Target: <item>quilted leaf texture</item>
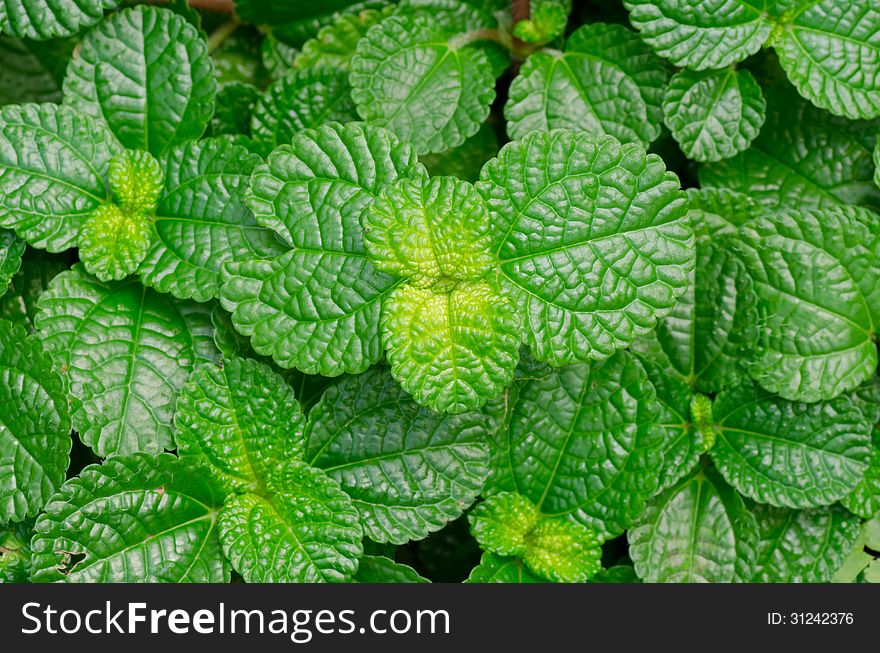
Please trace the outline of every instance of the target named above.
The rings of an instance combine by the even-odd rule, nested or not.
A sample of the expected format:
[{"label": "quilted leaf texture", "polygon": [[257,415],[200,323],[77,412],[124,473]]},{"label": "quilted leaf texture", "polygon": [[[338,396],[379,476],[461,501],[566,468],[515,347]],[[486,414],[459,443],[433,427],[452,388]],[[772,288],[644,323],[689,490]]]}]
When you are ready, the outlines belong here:
[{"label": "quilted leaf texture", "polygon": [[418,16],[393,16],[370,28],[365,37],[358,42],[356,53],[351,63],[352,94],[360,116],[366,121],[387,127],[403,140],[411,142],[420,154],[441,152],[461,144],[476,132],[488,115],[490,106],[495,97],[495,78],[488,59],[482,50],[467,46],[459,46],[449,38],[453,35],[439,23]]},{"label": "quilted leaf texture", "polygon": [[713,412],[719,437],[709,455],[724,478],[742,494],[760,503],[793,508],[809,508],[832,504],[849,494],[864,477],[871,455],[871,425],[856,404],[849,397],[839,397],[832,401],[809,404],[786,401],[750,384],[721,392],[714,401]]},{"label": "quilted leaf texture", "polygon": [[480,564],[471,571],[466,583],[542,583],[546,581],[532,572],[518,559],[499,556],[493,553],[484,552],[481,557]]},{"label": "quilted leaf texture", "polygon": [[348,377],[327,389],[319,402],[311,411],[307,431],[306,460],[336,480],[351,498],[360,515],[365,534],[375,541],[399,544],[424,538],[458,517],[478,497],[488,473],[488,451],[485,439],[486,418],[479,413],[442,415],[420,406],[396,383],[387,370],[375,368],[357,377]]},{"label": "quilted leaf texture", "polygon": [[76,246],[79,229],[90,214],[111,197],[105,179],[112,157],[122,150],[120,145],[104,125],[69,108],[50,104],[0,107],[0,225],[11,228],[32,246],[57,252]]},{"label": "quilted leaf texture", "polygon": [[72,60],[64,84],[64,102],[91,116],[104,119],[126,148],[146,150],[158,157],[171,145],[201,136],[213,113],[217,86],[212,62],[207,51],[207,45],[196,28],[181,15],[167,9],[141,5],[115,13],[84,37],[79,49],[79,55]]},{"label": "quilted leaf texture", "polygon": [[662,61],[630,30],[622,26],[598,23],[581,27],[568,38],[564,52],[553,51],[537,52],[529,57],[512,83],[504,111],[508,133],[514,139],[523,137],[533,131],[556,129],[582,130],[595,135],[611,135],[623,142],[634,142],[646,146],[659,136],[662,119],[663,91],[668,75]]},{"label": "quilted leaf texture", "polygon": [[385,18],[399,7],[392,5],[388,5],[381,8],[364,8],[356,13],[341,14],[331,23],[322,27],[315,36],[304,43],[294,62],[296,67],[304,69],[323,67],[349,72],[358,41],[365,35],[368,29]]},{"label": "quilted leaf texture", "polygon": [[858,484],[852,492],[841,500],[841,504],[851,512],[868,520],[880,510],[880,429],[875,425],[872,434],[872,445],[869,466],[862,481]]},{"label": "quilted leaf texture", "polygon": [[262,355],[271,356],[279,365],[328,376],[362,372],[380,359],[379,321],[382,302],[398,283],[391,276],[377,271],[367,257],[359,217],[365,206],[388,184],[401,177],[424,177],[425,171],[412,148],[399,142],[388,130],[369,125],[328,123],[314,130],[305,130],[295,135],[291,145],[278,147],[253,174],[249,204],[259,224],[276,232],[291,250],[273,259],[227,262],[222,271],[221,302],[232,314],[237,331],[250,337],[253,348]]},{"label": "quilted leaf texture", "polygon": [[30,102],[60,102],[62,98],[61,91],[61,83],[56,58],[61,59],[66,51],[64,45],[47,44],[0,35],[0,56],[5,63],[0,75],[0,105]]},{"label": "quilted leaf texture", "polygon": [[227,261],[236,258],[265,258],[279,255],[285,251],[271,230],[260,226],[244,200],[250,176],[260,161],[259,156],[249,153],[244,147],[219,139],[205,139],[172,147],[164,158],[165,182],[163,196],[156,209],[152,245],[138,271],[142,281],[160,292],[170,293],[179,298],[206,301],[219,294],[221,267]]},{"label": "quilted leaf texture", "polygon": [[645,512],[628,534],[629,549],[638,578],[646,582],[670,582],[683,583],[706,582],[747,582],[753,576],[759,544],[759,534],[756,521],[738,494],[725,484],[715,470],[708,468],[653,498]]},{"label": "quilted leaf texture", "polygon": [[124,211],[114,204],[100,206],[84,223],[79,233],[79,257],[85,269],[102,281],[121,280],[136,270],[150,248],[152,237],[152,226],[149,217],[141,213],[131,213]]},{"label": "quilted leaf texture", "polygon": [[799,211],[787,210],[762,217],[743,227],[740,253],[755,284],[763,327],[760,349],[750,369],[751,375],[765,388],[790,400],[813,401],[832,398],[856,387],[873,374],[877,366],[877,349],[874,339],[880,306],[876,280],[880,271],[880,218],[869,211],[854,207],[840,207],[832,209]]},{"label": "quilted leaf texture", "polygon": [[83,442],[101,456],[142,451],[153,453],[173,448],[172,416],[176,397],[197,362],[211,359],[215,356],[209,307],[176,300],[144,287],[132,280],[107,284],[87,275],[79,264],[55,277],[46,292],[41,295],[35,324],[46,345],[63,369],[73,407],[72,421]]},{"label": "quilted leaf texture", "polygon": [[26,248],[25,242],[18,238],[12,231],[0,229],[0,297],[4,294],[13,278],[20,269],[22,262],[22,257]]},{"label": "quilted leaf texture", "polygon": [[70,461],[70,419],[61,377],[53,368],[51,359],[36,337],[28,337],[21,326],[2,320],[0,324],[0,435],[0,525],[10,521],[21,521],[38,513],[64,481]]},{"label": "quilted leaf texture", "polygon": [[359,561],[357,573],[352,577],[351,582],[381,584],[404,583],[429,583],[430,581],[420,575],[411,567],[394,561],[384,556],[364,555]]},{"label": "quilted leaf texture", "polygon": [[111,457],[102,464],[86,467],[79,476],[66,482],[48,504],[36,524],[33,543],[33,580],[40,582],[94,583],[99,582],[230,582],[230,569],[222,554],[218,534],[218,514],[224,495],[203,471],[164,452],[156,456],[144,454]]},{"label": "quilted leaf texture", "polygon": [[621,144],[615,139],[559,130],[536,133],[507,145],[483,169],[478,187],[488,203],[493,226],[501,289],[526,317],[526,339],[535,356],[554,365],[604,358],[655,328],[658,319],[668,314],[686,288],[695,259],[694,238],[687,212],[687,198],[674,174],[666,171],[662,159],[634,144]]},{"label": "quilted leaf texture", "polygon": [[9,320],[22,326],[31,334],[35,331],[33,321],[37,311],[37,301],[52,279],[59,273],[67,269],[67,265],[53,258],[47,256],[39,250],[30,250],[21,261],[21,268],[11,279],[5,294],[0,297],[0,318]]},{"label": "quilted leaf texture", "polygon": [[100,21],[105,11],[114,9],[120,4],[120,0],[1,0],[0,4],[0,32],[28,39],[43,40],[72,35]]}]

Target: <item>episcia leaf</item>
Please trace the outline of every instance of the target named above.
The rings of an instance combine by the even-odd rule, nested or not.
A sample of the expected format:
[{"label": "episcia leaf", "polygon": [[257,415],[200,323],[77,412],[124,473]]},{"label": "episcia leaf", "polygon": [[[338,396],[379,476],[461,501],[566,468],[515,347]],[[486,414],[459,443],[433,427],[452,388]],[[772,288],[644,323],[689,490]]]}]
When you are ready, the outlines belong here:
[{"label": "episcia leaf", "polygon": [[266,154],[279,145],[289,144],[294,134],[306,128],[314,128],[331,121],[346,122],[357,120],[357,113],[351,97],[351,90],[346,72],[330,68],[310,68],[302,70],[294,70],[269,86],[260,96],[255,105],[251,120],[251,133],[254,140]]},{"label": "episcia leaf", "polygon": [[41,40],[72,35],[100,21],[103,17],[105,11],[114,9],[120,4],[120,0],[4,0],[0,4],[0,32],[28,39]]},{"label": "episcia leaf", "polygon": [[0,297],[4,294],[8,288],[13,277],[20,269],[26,246],[25,242],[20,239],[10,230],[0,229]]},{"label": "episcia leaf", "polygon": [[731,157],[739,152],[746,150],[759,133],[765,119],[766,105],[761,88],[749,71],[729,68],[718,71],[695,72],[684,70],[675,75],[667,88],[664,100],[665,123],[687,157],[695,161],[716,161]]},{"label": "episcia leaf", "polygon": [[165,184],[163,196],[156,209],[152,246],[139,270],[142,281],[147,285],[180,298],[205,301],[219,294],[221,269],[224,262],[237,257],[258,259],[277,255],[285,251],[272,231],[257,224],[245,200],[249,177],[260,161],[258,156],[247,152],[243,147],[218,139],[206,139],[198,142],[193,141],[171,148],[164,158]]},{"label": "episcia leaf", "polygon": [[484,52],[474,47],[456,42],[453,32],[423,16],[392,16],[373,26],[359,42],[351,66],[352,97],[363,120],[387,127],[402,139],[412,143],[418,152],[424,154],[444,151],[462,144],[468,137],[474,135],[488,116],[490,106],[495,97],[495,80],[491,66]]},{"label": "episcia leaf", "polygon": [[744,59],[757,52],[770,36],[773,26],[766,13],[766,0],[741,0],[735,3],[724,0],[705,0],[697,2],[690,0],[623,0],[630,13],[630,20],[641,36],[656,52],[678,66],[695,70],[721,68]]},{"label": "episcia leaf", "polygon": [[393,376],[419,403],[439,412],[459,413],[481,407],[489,399],[499,396],[512,379],[519,358],[521,321],[514,305],[485,282],[462,282],[447,292],[435,291],[405,284],[395,289],[385,302],[382,317],[382,336]]},{"label": "episcia leaf", "polygon": [[177,401],[174,417],[175,437],[180,457],[192,459],[216,475],[228,492],[260,492],[264,478],[275,468],[303,457],[305,419],[293,391],[281,377],[264,364],[253,360],[235,357],[225,359],[221,366],[209,363],[195,369],[182,389]]},{"label": "episcia leaf", "polygon": [[494,258],[490,251],[491,237],[488,210],[482,197],[471,184],[453,177],[436,177],[432,179],[402,179],[384,188],[365,210],[361,217],[367,253],[377,269],[405,279],[412,285],[422,288],[432,287],[439,291],[448,290],[461,281],[479,280],[493,268]]},{"label": "episcia leaf", "polygon": [[509,413],[500,430],[490,436],[491,472],[486,490],[488,494],[503,491],[517,492],[529,498],[544,515],[565,516],[594,530],[606,539],[619,535],[642,513],[647,499],[654,494],[663,465],[664,431],[657,426],[660,411],[655,392],[638,360],[628,352],[622,351],[603,361],[566,366],[519,382],[517,392],[509,397]]},{"label": "episcia leaf", "polygon": [[75,246],[81,225],[92,212],[111,198],[105,180],[111,158],[122,149],[104,125],[69,108],[50,104],[0,106],[0,226],[11,228],[32,246],[58,253]]},{"label": "episcia leaf", "polygon": [[783,210],[757,219],[741,228],[740,255],[754,282],[763,331],[756,356],[750,367],[750,373],[766,389],[788,399],[808,402],[829,399],[854,388],[874,374],[878,364],[875,334],[880,318],[880,289],[876,282],[880,272],[880,217],[864,209],[848,206],[818,210]]},{"label": "episcia leaf", "polygon": [[858,484],[853,491],[841,500],[842,505],[855,514],[867,519],[880,512],[880,428],[875,424],[872,433],[872,444],[869,464],[864,477]]},{"label": "episcia leaf", "polygon": [[468,139],[460,146],[439,154],[425,155],[419,158],[431,176],[440,176],[444,175],[453,176],[474,183],[479,179],[480,171],[485,162],[497,155],[499,148],[498,139],[491,125],[484,123],[476,134]]},{"label": "episcia leaf", "polygon": [[304,372],[336,376],[342,373],[361,373],[380,359],[382,350],[378,333],[382,302],[399,282],[375,269],[365,253],[359,214],[384,186],[400,177],[419,178],[426,174],[411,147],[401,143],[387,130],[370,125],[329,123],[314,130],[305,130],[294,136],[291,145],[278,147],[253,174],[249,204],[259,224],[275,231],[292,250],[270,261],[253,260],[225,264],[222,273],[221,302],[232,314],[236,330],[249,337],[256,353],[272,357],[281,367],[295,367]]},{"label": "episcia leaf", "polygon": [[78,265],[71,270],[58,275],[40,298],[35,324],[58,364],[62,365],[73,407],[73,425],[84,443],[101,456],[142,451],[153,453],[173,448],[172,417],[176,397],[196,363],[216,356],[211,334],[210,307],[178,301],[144,287],[135,280],[106,284],[91,277]]},{"label": "episcia leaf", "polygon": [[520,561],[514,558],[505,558],[492,553],[484,552],[481,557],[480,564],[471,571],[466,583],[542,583],[546,581],[532,572]]},{"label": "episcia leaf", "polygon": [[54,277],[69,266],[64,261],[49,256],[41,250],[27,250],[23,256],[20,269],[12,278],[5,293],[0,298],[0,319],[6,319],[22,326],[30,333],[35,333],[33,321],[37,311],[37,301]]},{"label": "episcia leaf", "polygon": [[539,132],[508,144],[484,168],[477,186],[488,203],[494,232],[499,235],[493,247],[497,254],[501,289],[525,315],[527,340],[535,357],[557,366],[579,361],[603,358],[653,329],[658,319],[670,313],[686,286],[695,261],[694,238],[687,212],[687,198],[674,174],[667,171],[661,159],[634,144],[621,145],[616,139],[559,130],[547,133]]},{"label": "episcia leaf", "polygon": [[229,496],[220,513],[220,537],[225,555],[247,582],[338,582],[347,580],[356,572],[358,559],[362,554],[362,533],[357,511],[348,495],[341,490],[338,484],[321,471],[298,461],[290,461],[273,475],[266,496],[249,493]]},{"label": "episcia leaf", "polygon": [[31,102],[60,102],[62,98],[61,89],[61,82],[63,78],[63,67],[74,45],[67,40],[45,43],[5,36],[0,36],[0,59],[4,63],[0,73],[0,105]]},{"label": "episcia leaf", "polygon": [[860,520],[838,506],[802,511],[758,505],[753,510],[760,534],[760,542],[755,572],[751,582],[818,583],[827,583],[841,566],[857,540],[861,529]]},{"label": "episcia leaf", "polygon": [[663,91],[668,73],[662,61],[641,41],[636,33],[622,26],[597,23],[581,27],[567,39],[565,52],[551,51],[537,52],[528,58],[511,85],[509,96],[504,109],[508,134],[515,139],[537,130],[568,129],[599,135],[611,135],[623,142],[639,143],[646,146],[661,134]]},{"label": "episcia leaf", "polygon": [[845,395],[831,401],[809,404],[786,401],[750,384],[719,392],[712,407],[718,437],[710,455],[718,470],[731,485],[744,495],[760,503],[793,508],[808,508],[832,504],[849,494],[864,477],[871,455],[871,425],[856,404]]},{"label": "episcia leaf", "polygon": [[702,186],[726,187],[748,195],[766,207],[774,208],[787,205],[794,207],[826,207],[846,203],[880,207],[880,190],[872,184],[873,167],[871,151],[874,143],[874,128],[865,123],[858,123],[834,117],[802,100],[789,88],[780,86],[767,89],[767,118],[761,132],[748,149],[727,160],[702,166],[698,175]]},{"label": "episcia leaf", "polygon": [[349,71],[358,41],[363,38],[369,28],[380,22],[398,8],[394,4],[379,8],[364,8],[356,13],[339,15],[334,22],[321,28],[315,37],[305,42],[294,61],[295,67],[304,69],[319,67],[328,67],[343,71]]},{"label": "episcia leaf", "polygon": [[107,204],[96,209],[82,225],[78,241],[80,258],[85,269],[102,281],[122,280],[136,270],[150,248],[152,237],[152,223],[150,217],[142,213],[131,213],[123,210],[115,204]]},{"label": "episcia leaf", "polygon": [[416,404],[385,369],[374,368],[361,375],[346,378],[328,388],[310,414],[306,437],[306,460],[310,465],[321,468],[349,494],[360,514],[366,536],[377,542],[403,543],[424,538],[458,517],[475,499],[481,491],[488,472],[488,453],[485,441],[485,419],[479,412],[452,416],[435,413]]},{"label": "episcia leaf", "polygon": [[709,582],[714,583],[747,582],[753,576],[759,540],[756,521],[738,494],[726,485],[714,469],[707,468],[651,499],[645,512],[628,533],[629,551],[637,574],[642,581],[654,583],[680,583]]},{"label": "episcia leaf", "polygon": [[0,525],[10,521],[21,521],[38,513],[63,482],[70,462],[71,437],[67,400],[60,375],[53,368],[52,360],[39,341],[33,336],[29,337],[21,326],[2,320],[0,324],[0,435]]},{"label": "episcia leaf", "polygon": [[224,560],[218,537],[218,515],[224,495],[206,472],[168,454],[112,456],[102,464],[86,467],[79,476],[66,482],[52,498],[37,521],[33,543],[33,580],[37,582],[192,582],[209,583],[230,582],[229,564]]},{"label": "episcia leaf", "polygon": [[844,4],[834,0],[819,0],[811,2],[801,2],[791,17],[783,16],[784,28],[775,31],[771,42],[788,77],[801,94],[817,106],[838,115],[854,119],[880,117],[880,42],[877,37],[880,32],[880,10],[873,0],[850,0]]},{"label": "episcia leaf", "polygon": [[71,62],[64,83],[65,102],[91,116],[104,119],[126,148],[146,150],[158,157],[172,145],[201,136],[213,113],[217,84],[206,44],[199,31],[182,16],[167,9],[141,5],[123,10],[109,17],[84,37],[77,55]]},{"label": "episcia leaf", "polygon": [[360,558],[356,574],[352,577],[351,581],[359,583],[386,584],[411,583],[429,583],[430,581],[420,575],[412,568],[407,565],[395,562],[387,557],[381,556],[365,555]]}]

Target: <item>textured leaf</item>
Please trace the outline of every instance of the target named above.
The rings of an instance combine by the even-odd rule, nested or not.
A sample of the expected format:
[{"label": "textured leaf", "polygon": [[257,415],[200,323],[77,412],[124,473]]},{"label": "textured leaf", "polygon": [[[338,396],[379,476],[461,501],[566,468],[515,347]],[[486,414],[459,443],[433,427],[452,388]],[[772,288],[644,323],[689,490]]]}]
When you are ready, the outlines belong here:
[{"label": "textured leaf", "polygon": [[622,145],[612,138],[556,131],[536,134],[507,145],[484,167],[478,187],[488,202],[494,232],[500,234],[495,245],[503,290],[526,316],[527,341],[536,357],[556,365],[605,357],[653,329],[658,319],[668,314],[686,288],[695,257],[693,234],[687,216],[687,200],[675,174],[666,171],[661,159],[633,144]]},{"label": "textured leaf", "polygon": [[852,206],[821,210],[783,211],[758,219],[743,227],[740,253],[755,284],[763,325],[761,348],[750,370],[753,377],[765,388],[790,400],[811,401],[829,399],[854,388],[873,374],[877,367],[877,351],[874,335],[880,309],[880,290],[876,283],[880,270],[880,218],[866,210]]},{"label": "textured leaf", "polygon": [[250,134],[251,117],[256,103],[261,93],[257,87],[250,84],[237,81],[232,81],[220,85],[217,94],[215,111],[210,124],[210,135],[219,136],[229,134],[237,136]]},{"label": "textured leaf", "polygon": [[19,271],[22,261],[22,257],[26,248],[25,242],[21,240],[10,230],[0,229],[0,297],[5,293],[14,275]]},{"label": "textured leaf", "polygon": [[630,12],[630,20],[641,36],[658,54],[671,60],[675,65],[696,70],[720,68],[741,60],[758,51],[770,35],[773,25],[768,19],[765,10],[766,0],[739,0],[732,2],[725,0],[624,0],[624,4]]},{"label": "textured leaf", "polygon": [[523,380],[516,395],[509,398],[509,414],[501,431],[490,439],[492,469],[487,487],[488,492],[513,491],[528,497],[545,515],[566,515],[603,535],[606,540],[623,532],[644,509],[646,499],[655,493],[661,471],[664,432],[656,426],[660,411],[654,391],[641,364],[627,352],[619,352],[605,361],[567,366],[533,379]]},{"label": "textured leaf", "polygon": [[447,293],[438,293],[408,285],[399,286],[386,300],[382,316],[382,335],[387,350],[386,355],[395,379],[420,403],[440,412],[458,413],[478,408],[489,399],[500,395],[513,378],[518,359],[520,346],[520,318],[513,303],[483,282],[469,283],[462,282]]},{"label": "textured leaf", "polygon": [[63,482],[70,462],[70,417],[60,375],[52,369],[52,360],[37,339],[27,336],[22,327],[3,320],[0,324],[0,525],[10,521],[19,521],[37,514]]},{"label": "textured leaf", "polygon": [[61,92],[61,79],[55,70],[58,66],[56,61],[64,65],[64,58],[69,52],[64,42],[46,44],[4,36],[0,36],[0,61],[2,65],[0,72],[0,105],[30,102],[60,102],[62,97]]},{"label": "textured leaf", "polygon": [[35,323],[57,363],[62,365],[73,404],[72,421],[82,440],[100,456],[131,453],[136,451],[159,452],[173,447],[171,421],[176,396],[196,363],[215,356],[209,306],[178,302],[144,287],[135,281],[107,284],[88,276],[79,265],[56,277],[41,297]]},{"label": "textured leaf", "polygon": [[451,416],[437,414],[416,404],[384,370],[375,368],[359,376],[346,378],[327,389],[318,404],[312,409],[307,430],[307,461],[312,465],[324,469],[352,498],[360,514],[366,535],[375,541],[399,544],[423,538],[459,516],[475,499],[482,489],[488,470],[488,454],[485,442],[485,419],[478,413]]},{"label": "textured leaf", "polygon": [[263,363],[238,357],[225,359],[222,366],[208,364],[195,369],[182,389],[177,401],[174,417],[175,435],[179,456],[194,460],[217,475],[225,489],[230,492],[244,492],[257,490],[273,468],[303,458],[305,418],[292,390],[280,376]]},{"label": "textured leaf", "polygon": [[851,493],[841,500],[842,505],[852,512],[868,520],[880,511],[880,431],[875,424],[872,434],[872,441],[871,454],[868,467],[863,478]]},{"label": "textured leaf", "polygon": [[105,11],[114,9],[120,4],[120,0],[1,0],[0,5],[0,32],[31,39],[42,40],[74,34],[100,21]]},{"label": "textured leaf", "polygon": [[217,139],[199,140],[171,148],[164,159],[165,185],[163,197],[156,210],[155,229],[152,246],[140,268],[141,278],[146,285],[181,298],[205,301],[219,294],[221,268],[223,263],[234,258],[261,258],[280,254],[285,250],[277,241],[273,232],[257,224],[252,213],[245,203],[245,194],[250,176],[260,159],[237,145]]},{"label": "textured leaf", "polygon": [[124,211],[114,204],[100,206],[83,224],[79,236],[79,256],[85,269],[102,281],[120,280],[135,272],[149,251],[152,239],[152,224],[148,216],[141,213],[131,213]]},{"label": "textured leaf", "polygon": [[776,88],[767,90],[767,118],[761,133],[752,143],[749,149],[727,160],[702,167],[699,173],[701,185],[726,187],[746,194],[767,207],[774,208],[780,205],[826,207],[841,203],[880,206],[880,190],[871,183],[873,168],[871,160],[872,139],[865,137],[874,131],[867,125],[833,117],[802,100],[794,93]]},{"label": "textured leaf", "polygon": [[33,533],[30,522],[12,523],[6,525],[0,525],[0,583],[26,583],[30,581],[31,567],[31,558],[30,543]]},{"label": "textured leaf", "polygon": [[25,252],[19,271],[13,276],[4,295],[0,296],[0,319],[6,319],[22,326],[30,333],[34,332],[33,320],[37,311],[37,300],[47,287],[54,276],[68,268],[67,264],[54,258],[50,257],[40,250],[30,250]]},{"label": "textured leaf", "polygon": [[468,518],[471,525],[471,533],[483,549],[504,556],[513,556],[522,558],[527,549],[527,536],[537,525],[541,517],[540,512],[530,500],[519,494],[511,492],[502,492],[489,497],[478,505],[469,513]]},{"label": "textured leaf", "polygon": [[18,235],[33,246],[58,252],[75,246],[80,227],[90,213],[109,199],[109,192],[104,180],[111,158],[122,149],[105,126],[68,108],[49,104],[0,107],[0,225],[14,229]]},{"label": "textured leaf", "polygon": [[420,159],[432,176],[447,175],[454,176],[474,183],[479,179],[480,171],[485,162],[497,154],[499,149],[498,140],[494,130],[488,123],[484,123],[476,134],[468,139],[460,146],[439,154],[421,156]]},{"label": "textured leaf", "polygon": [[846,556],[851,550],[860,532],[860,520],[837,507],[801,511],[763,506],[756,506],[754,510],[761,537],[757,562],[753,582],[782,582],[827,583],[841,566]]},{"label": "textured leaf", "polygon": [[637,575],[645,582],[675,582],[682,583],[705,582],[747,582],[753,575],[759,541],[757,523],[737,493],[727,486],[714,470],[710,468],[653,498],[644,514],[628,533],[629,549]]},{"label": "textured leaf", "polygon": [[356,13],[339,15],[334,22],[321,28],[316,36],[304,43],[299,54],[294,61],[297,68],[329,67],[348,72],[358,41],[363,38],[369,28],[383,20],[397,8],[393,5],[388,5],[380,9],[366,8]]},{"label": "textured leaf", "polygon": [[545,581],[528,570],[521,561],[511,558],[505,558],[492,553],[483,553],[480,564],[472,570],[468,578],[465,582],[470,583],[541,583]]},{"label": "textured leaf", "polygon": [[838,115],[855,119],[880,116],[880,39],[880,8],[871,0],[853,0],[843,3],[832,0],[820,0],[812,2],[801,2],[791,21],[786,21],[784,29],[778,30],[771,42],[788,77],[801,94],[819,107]]},{"label": "textured leaf", "polygon": [[251,131],[253,138],[266,153],[279,145],[289,144],[294,134],[306,128],[314,128],[330,121],[349,122],[357,119],[357,113],[351,97],[351,89],[345,72],[329,68],[311,68],[303,70],[294,70],[269,86],[257,100],[251,120]]},{"label": "textured leaf", "polygon": [[419,153],[441,152],[461,144],[476,132],[488,115],[490,106],[495,97],[494,76],[489,61],[483,52],[472,47],[462,47],[451,41],[449,31],[425,17],[392,16],[371,28],[359,42],[351,66],[352,95],[362,119],[387,127],[404,140],[411,142]]},{"label": "textured leaf", "polygon": [[840,397],[832,401],[809,404],[788,402],[750,384],[721,392],[714,401],[713,410],[718,436],[710,455],[719,471],[729,483],[744,495],[758,502],[782,507],[809,508],[834,503],[851,492],[863,477],[870,458],[871,426],[851,399]]},{"label": "textured leaf", "polygon": [[296,134],[291,145],[277,148],[254,173],[249,203],[259,224],[274,230],[293,250],[271,261],[251,261],[225,265],[221,298],[238,331],[250,337],[256,352],[273,357],[281,366],[329,376],[361,372],[380,359],[379,322],[382,301],[397,284],[392,278],[375,270],[365,255],[359,214],[382,187],[400,177],[422,177],[425,173],[412,148],[399,142],[389,131],[369,125],[332,123]]},{"label": "textured leaf", "polygon": [[266,498],[250,493],[233,496],[226,501],[220,513],[220,532],[224,553],[246,582],[319,582],[348,580],[356,571],[358,558],[362,555],[361,530],[357,513],[349,497],[323,472],[299,462],[289,462],[273,481],[271,490]]},{"label": "textured leaf", "polygon": [[482,197],[471,184],[452,177],[436,177],[430,180],[400,180],[386,187],[362,214],[366,249],[376,269],[408,280],[410,284],[421,288],[434,287],[439,290],[447,289],[460,281],[478,280],[492,270],[494,259],[490,251],[491,237],[488,210]]},{"label": "textured leaf", "polygon": [[352,578],[352,582],[379,584],[418,583],[426,583],[431,582],[420,575],[409,566],[395,562],[387,557],[366,555],[360,558],[357,572]]},{"label": "textured leaf", "polygon": [[151,154],[143,150],[125,150],[111,160],[108,173],[108,182],[116,203],[125,211],[131,213],[153,213],[162,194],[164,175],[161,165]]},{"label": "textured leaf", "polygon": [[61,581],[83,583],[108,582],[229,582],[230,572],[222,554],[218,537],[218,512],[224,496],[204,472],[167,454],[155,456],[136,454],[131,456],[114,456],[102,464],[86,467],[78,477],[66,482],[48,504],[36,524],[33,543],[33,580],[40,582]]},{"label": "textured leaf", "polygon": [[539,575],[552,581],[566,583],[585,582],[601,569],[601,551],[600,541],[593,531],[580,524],[560,518],[544,518],[526,536],[523,560],[527,566]]},{"label": "textured leaf", "polygon": [[538,52],[529,57],[512,84],[504,112],[510,137],[516,139],[536,130],[565,129],[584,131],[596,135],[611,135],[623,142],[641,143],[646,146],[660,136],[663,90],[668,74],[662,62],[643,44],[635,33],[622,26],[597,23],[581,27],[568,38],[565,52]]},{"label": "textured leaf", "polygon": [[684,70],[675,75],[668,86],[664,101],[665,123],[687,157],[696,161],[716,161],[731,157],[739,152],[746,150],[759,133],[765,119],[766,104],[760,87],[749,71],[729,69],[718,71],[693,72]]},{"label": "textured leaf", "polygon": [[142,5],[123,10],[109,17],[83,38],[77,57],[72,61],[64,82],[65,102],[89,115],[106,120],[113,132],[126,148],[146,150],[159,157],[171,145],[201,136],[213,113],[217,86],[206,44],[196,28],[182,16],[166,9]]}]

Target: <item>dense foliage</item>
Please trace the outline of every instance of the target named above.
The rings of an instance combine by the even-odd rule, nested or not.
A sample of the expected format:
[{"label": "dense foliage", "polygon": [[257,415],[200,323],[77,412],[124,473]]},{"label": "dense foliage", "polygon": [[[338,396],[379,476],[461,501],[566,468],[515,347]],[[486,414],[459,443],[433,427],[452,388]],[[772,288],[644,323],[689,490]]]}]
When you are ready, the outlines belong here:
[{"label": "dense foliage", "polygon": [[9,0],[0,3],[0,581],[320,582],[777,582],[880,582],[880,213],[880,7],[872,0],[519,0],[209,1]]}]

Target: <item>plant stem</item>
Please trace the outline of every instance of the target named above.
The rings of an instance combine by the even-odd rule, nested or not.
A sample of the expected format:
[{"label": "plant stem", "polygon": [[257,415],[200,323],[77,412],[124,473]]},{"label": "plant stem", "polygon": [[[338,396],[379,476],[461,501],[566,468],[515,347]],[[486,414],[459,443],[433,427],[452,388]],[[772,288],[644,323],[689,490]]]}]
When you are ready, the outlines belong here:
[{"label": "plant stem", "polygon": [[209,53],[213,53],[233,34],[240,24],[238,20],[234,18],[219,26],[208,38],[207,43]]},{"label": "plant stem", "polygon": [[189,5],[194,8],[223,13],[233,13],[234,7],[233,0],[188,0]]}]

